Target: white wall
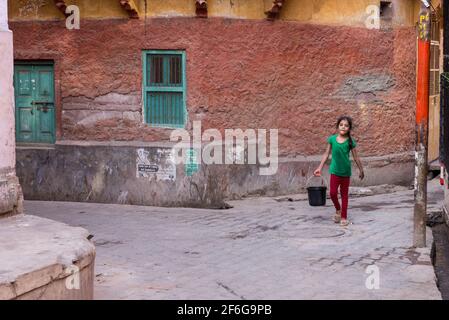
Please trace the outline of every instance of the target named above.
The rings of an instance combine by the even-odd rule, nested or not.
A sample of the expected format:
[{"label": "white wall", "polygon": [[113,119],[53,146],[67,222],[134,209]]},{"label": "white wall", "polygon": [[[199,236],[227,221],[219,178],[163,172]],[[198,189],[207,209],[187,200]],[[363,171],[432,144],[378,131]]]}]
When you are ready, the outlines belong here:
[{"label": "white wall", "polygon": [[15,168],[15,133],[14,110],[13,70],[13,49],[12,32],[8,30],[7,9],[7,0],[0,0],[0,86],[0,173],[5,170],[1,169],[11,168]]},{"label": "white wall", "polygon": [[8,13],[7,8],[8,8],[7,4],[7,0],[0,0],[0,31],[8,30]]}]

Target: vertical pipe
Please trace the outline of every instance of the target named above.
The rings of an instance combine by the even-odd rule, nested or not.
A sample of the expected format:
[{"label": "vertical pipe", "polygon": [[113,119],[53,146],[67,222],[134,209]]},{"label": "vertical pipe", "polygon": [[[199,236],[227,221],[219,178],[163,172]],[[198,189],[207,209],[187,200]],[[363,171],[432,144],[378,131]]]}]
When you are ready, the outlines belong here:
[{"label": "vertical pipe", "polygon": [[414,226],[413,243],[415,247],[426,247],[426,218],[427,196],[427,160],[428,138],[428,126],[430,67],[430,9],[421,2],[421,9],[419,14],[418,29],[417,85],[416,108],[415,143],[415,179],[414,202]]}]

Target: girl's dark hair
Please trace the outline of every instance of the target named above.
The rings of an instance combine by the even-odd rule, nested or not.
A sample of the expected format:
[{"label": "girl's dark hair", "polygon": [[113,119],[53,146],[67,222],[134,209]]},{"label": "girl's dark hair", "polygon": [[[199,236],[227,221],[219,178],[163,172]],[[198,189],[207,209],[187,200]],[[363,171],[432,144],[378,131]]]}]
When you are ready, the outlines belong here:
[{"label": "girl's dark hair", "polygon": [[337,121],[336,127],[338,130],[339,125],[341,121],[345,120],[347,121],[349,125],[348,136],[349,150],[352,150],[353,148],[353,142],[350,133],[351,133],[352,125],[352,118],[348,116],[340,116]]}]

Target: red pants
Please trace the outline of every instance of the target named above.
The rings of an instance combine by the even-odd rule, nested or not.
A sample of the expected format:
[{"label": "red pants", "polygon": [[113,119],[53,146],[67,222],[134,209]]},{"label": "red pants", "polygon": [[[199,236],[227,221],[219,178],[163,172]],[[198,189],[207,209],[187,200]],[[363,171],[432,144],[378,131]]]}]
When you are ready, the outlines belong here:
[{"label": "red pants", "polygon": [[[348,196],[349,191],[350,177],[343,177],[331,174],[330,181],[330,196],[335,206],[336,210],[341,210],[341,215],[342,219],[347,219]],[[340,185],[340,190],[342,202],[342,206],[340,206],[338,199],[338,188]]]}]

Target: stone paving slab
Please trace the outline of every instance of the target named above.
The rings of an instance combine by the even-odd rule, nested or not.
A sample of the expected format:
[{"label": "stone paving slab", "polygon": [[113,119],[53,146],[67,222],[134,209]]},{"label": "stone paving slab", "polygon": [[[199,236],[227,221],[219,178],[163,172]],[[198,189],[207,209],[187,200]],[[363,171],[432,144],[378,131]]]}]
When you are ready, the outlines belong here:
[{"label": "stone paving slab", "polygon": [[[331,221],[334,211],[330,201],[323,207],[310,207],[307,201],[285,201],[281,199],[261,198],[230,202],[235,207],[227,210],[214,210],[183,208],[169,208],[83,203],[26,201],[25,206],[27,213],[49,218],[86,228],[93,234],[97,250],[95,292],[95,299],[441,299],[430,260],[431,230],[428,228],[428,247],[421,249],[412,249],[413,213],[413,190],[350,199],[349,219],[354,223],[344,229]],[[379,270],[379,289],[368,289],[366,283],[374,264]],[[429,206],[438,206],[437,198],[441,196],[441,191],[435,186],[429,189]]]}]

